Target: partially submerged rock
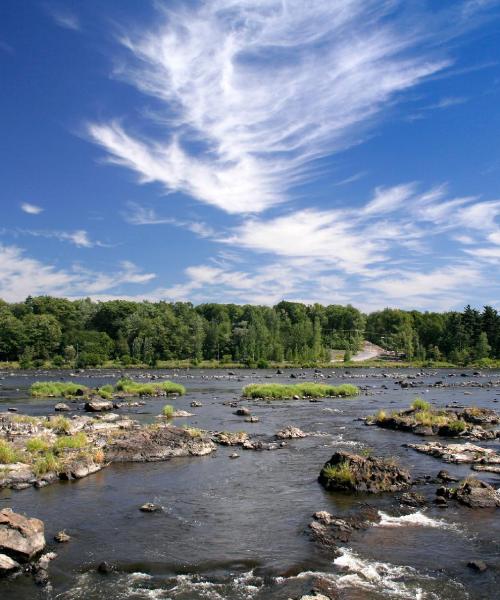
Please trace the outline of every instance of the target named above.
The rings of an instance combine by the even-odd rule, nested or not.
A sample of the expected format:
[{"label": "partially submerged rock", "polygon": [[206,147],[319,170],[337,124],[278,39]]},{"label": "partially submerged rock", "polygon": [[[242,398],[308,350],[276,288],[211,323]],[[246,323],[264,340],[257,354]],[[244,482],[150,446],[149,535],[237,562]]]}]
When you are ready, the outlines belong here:
[{"label": "partially submerged rock", "polygon": [[105,400],[94,399],[85,403],[84,409],[88,412],[98,412],[112,410],[113,408],[113,402]]},{"label": "partially submerged rock", "polygon": [[0,576],[8,574],[16,570],[21,568],[21,565],[10,557],[5,554],[0,554]]},{"label": "partially submerged rock", "polygon": [[150,502],[148,502],[141,506],[139,510],[142,512],[152,513],[153,512],[160,512],[162,507],[158,505]]},{"label": "partially submerged rock", "polygon": [[16,513],[10,508],[5,508],[0,511],[0,553],[5,554],[18,561],[23,562],[27,562],[33,558],[43,550],[45,546],[44,525],[41,520],[34,518],[28,518],[20,514]]},{"label": "partially submerged rock", "polygon": [[307,436],[302,430],[296,427],[292,426],[287,426],[281,430],[276,433],[276,437],[279,439],[296,439],[303,438]]},{"label": "partially submerged rock", "polygon": [[65,530],[62,530],[55,534],[54,539],[56,542],[61,543],[66,543],[70,541],[72,537],[68,534],[67,534]]},{"label": "partially submerged rock", "polygon": [[394,461],[370,456],[362,456],[343,451],[337,451],[323,467],[319,476],[319,481],[326,489],[355,492],[367,492],[371,493],[392,492],[404,490],[410,486],[412,481],[410,474],[407,470],[398,466]]},{"label": "partially submerged rock", "polygon": [[410,432],[423,436],[432,436],[457,437],[480,440],[490,440],[500,437],[500,432],[490,427],[500,422],[500,416],[492,409],[469,407],[462,410],[446,408],[440,409],[429,407],[425,408],[411,408],[397,412],[393,412],[389,415],[381,410],[377,415],[367,418],[365,422],[368,425],[376,425],[383,428]]},{"label": "partially submerged rock", "polygon": [[119,431],[114,436],[110,437],[104,449],[106,460],[113,462],[145,462],[166,460],[173,457],[184,456],[202,456],[214,451],[215,445],[211,440],[202,436],[198,437],[191,436],[188,431],[181,428],[165,425],[152,426],[129,430]]},{"label": "partially submerged rock", "polygon": [[473,508],[491,508],[500,507],[500,493],[494,487],[483,481],[473,478],[467,478],[461,482],[456,488],[447,488],[443,486],[436,491],[437,496],[456,500],[460,503]]},{"label": "partially submerged rock", "polygon": [[61,402],[59,403],[58,403],[54,406],[54,410],[57,412],[66,412],[71,410],[69,406],[65,403]]},{"label": "partially submerged rock", "polygon": [[446,462],[461,464],[461,463],[472,464],[474,469],[496,472],[500,472],[500,456],[495,450],[478,446],[471,443],[457,444],[443,444],[439,442],[430,442],[423,444],[408,444],[408,447],[412,448],[418,451],[441,459]]},{"label": "partially submerged rock", "polygon": [[381,518],[377,510],[369,505],[364,505],[359,511],[354,514],[343,517],[333,515],[326,511],[320,511],[313,514],[313,521],[308,525],[314,540],[323,546],[337,553],[337,543],[345,543],[349,542],[354,532],[360,530],[366,529],[375,523],[379,522]]},{"label": "partially submerged rock", "polygon": [[222,432],[218,432],[213,435],[212,439],[215,443],[220,444],[224,446],[228,446],[243,445],[249,438],[248,433],[243,431],[233,432],[224,431]]}]

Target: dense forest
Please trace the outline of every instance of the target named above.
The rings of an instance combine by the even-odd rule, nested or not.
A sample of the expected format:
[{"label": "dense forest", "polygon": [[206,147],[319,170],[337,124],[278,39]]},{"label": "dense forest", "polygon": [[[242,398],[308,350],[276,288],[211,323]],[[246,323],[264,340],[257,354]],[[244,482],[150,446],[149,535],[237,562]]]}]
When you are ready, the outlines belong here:
[{"label": "dense forest", "polygon": [[461,312],[437,313],[386,309],[366,315],[350,305],[308,305],[283,301],[273,307],[229,304],[154,303],[117,300],[96,303],[88,299],[74,300],[41,296],[29,297],[22,303],[7,303],[0,300],[0,361],[18,361],[22,367],[40,366],[50,361],[53,366],[85,367],[103,365],[110,361],[126,366],[136,364],[156,365],[160,361],[187,361],[195,365],[203,361],[217,361],[223,363],[242,363],[252,366],[265,366],[269,363],[320,364],[330,360],[332,349],[344,350],[347,358],[359,348],[364,338],[380,345],[406,360],[431,361],[448,361],[458,365],[500,358],[500,313],[487,305],[481,312],[468,306]]}]

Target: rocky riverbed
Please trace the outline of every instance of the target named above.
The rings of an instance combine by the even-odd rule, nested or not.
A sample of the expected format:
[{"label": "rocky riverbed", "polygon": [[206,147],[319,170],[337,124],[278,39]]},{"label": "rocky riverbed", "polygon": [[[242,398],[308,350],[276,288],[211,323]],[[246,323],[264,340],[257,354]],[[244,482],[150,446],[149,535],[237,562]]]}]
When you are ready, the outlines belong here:
[{"label": "rocky riverbed", "polygon": [[[383,410],[388,414],[406,412],[418,394],[435,410],[460,412],[459,420],[473,407],[485,409],[490,421],[469,423],[495,433],[499,373],[422,372],[336,369],[320,371],[247,371],[90,372],[78,373],[0,373],[0,434],[22,454],[29,438],[46,438],[59,464],[48,486],[29,460],[23,476],[13,481],[4,464],[0,505],[29,520],[38,519],[44,524],[45,548],[24,563],[4,552],[5,558],[19,562],[0,583],[0,596],[7,600],[50,597],[72,600],[112,597],[131,598],[297,600],[302,598],[331,599],[433,598],[456,600],[494,598],[499,585],[498,473],[496,469],[499,445],[495,435],[483,440],[433,434],[421,438],[403,429],[365,426],[365,419]],[[54,409],[60,398],[31,398],[28,390],[33,380],[72,380],[96,389],[126,376],[138,381],[177,381],[187,388],[186,396],[167,400],[181,416],[173,421],[160,417],[166,398],[144,398],[101,413],[85,412],[84,400],[67,402],[70,410],[63,413],[71,425],[61,430],[48,424],[62,414]],[[294,379],[357,384],[363,391],[357,398],[273,401],[241,399],[241,388],[248,383],[292,383]],[[326,464],[333,475],[339,466],[347,486],[317,481]],[[79,435],[84,447],[72,448],[67,439]]]}]

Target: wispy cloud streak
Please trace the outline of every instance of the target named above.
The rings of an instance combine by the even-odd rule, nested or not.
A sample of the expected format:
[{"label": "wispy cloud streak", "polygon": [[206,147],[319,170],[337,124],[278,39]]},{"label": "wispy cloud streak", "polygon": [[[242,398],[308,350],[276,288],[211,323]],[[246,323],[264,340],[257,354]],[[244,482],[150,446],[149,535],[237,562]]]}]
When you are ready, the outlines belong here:
[{"label": "wispy cloud streak", "polygon": [[287,199],[288,189],[307,178],[311,163],[358,142],[374,119],[402,93],[450,65],[450,60],[430,46],[444,30],[426,21],[428,15],[419,14],[418,26],[397,9],[399,3],[379,0],[340,0],[336,2],[292,0],[210,0],[191,7],[163,5],[159,27],[121,38],[129,53],[129,62],[117,74],[157,101],[158,136],[149,137],[132,133],[118,121],[91,123],[87,129],[92,139],[106,149],[110,161],[138,173],[141,182],[159,182],[169,191],[180,191],[230,213],[257,213]]}]

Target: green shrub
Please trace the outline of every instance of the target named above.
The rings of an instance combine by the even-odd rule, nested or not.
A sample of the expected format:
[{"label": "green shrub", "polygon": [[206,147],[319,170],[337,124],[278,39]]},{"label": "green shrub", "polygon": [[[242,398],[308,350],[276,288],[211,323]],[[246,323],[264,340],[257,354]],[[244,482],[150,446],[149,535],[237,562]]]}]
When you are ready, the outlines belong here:
[{"label": "green shrub", "polygon": [[170,419],[171,418],[172,418],[175,411],[173,406],[171,405],[165,405],[162,410],[162,415]]},{"label": "green shrub", "polygon": [[411,406],[412,409],[417,410],[429,411],[431,407],[430,403],[419,397],[414,400]]},{"label": "green shrub", "polygon": [[4,440],[0,440],[0,464],[9,464],[18,462],[21,460],[21,456],[19,452],[10,444]]},{"label": "green shrub", "polygon": [[75,397],[80,392],[86,393],[89,391],[86,386],[70,382],[36,382],[31,385],[30,391],[32,396],[40,398],[45,397]]},{"label": "green shrub", "polygon": [[243,389],[243,396],[249,398],[259,398],[282,399],[292,398],[296,396],[303,398],[339,397],[345,397],[357,395],[360,391],[356,386],[349,384],[345,384],[338,386],[307,382],[289,385],[285,384],[250,384]]}]

